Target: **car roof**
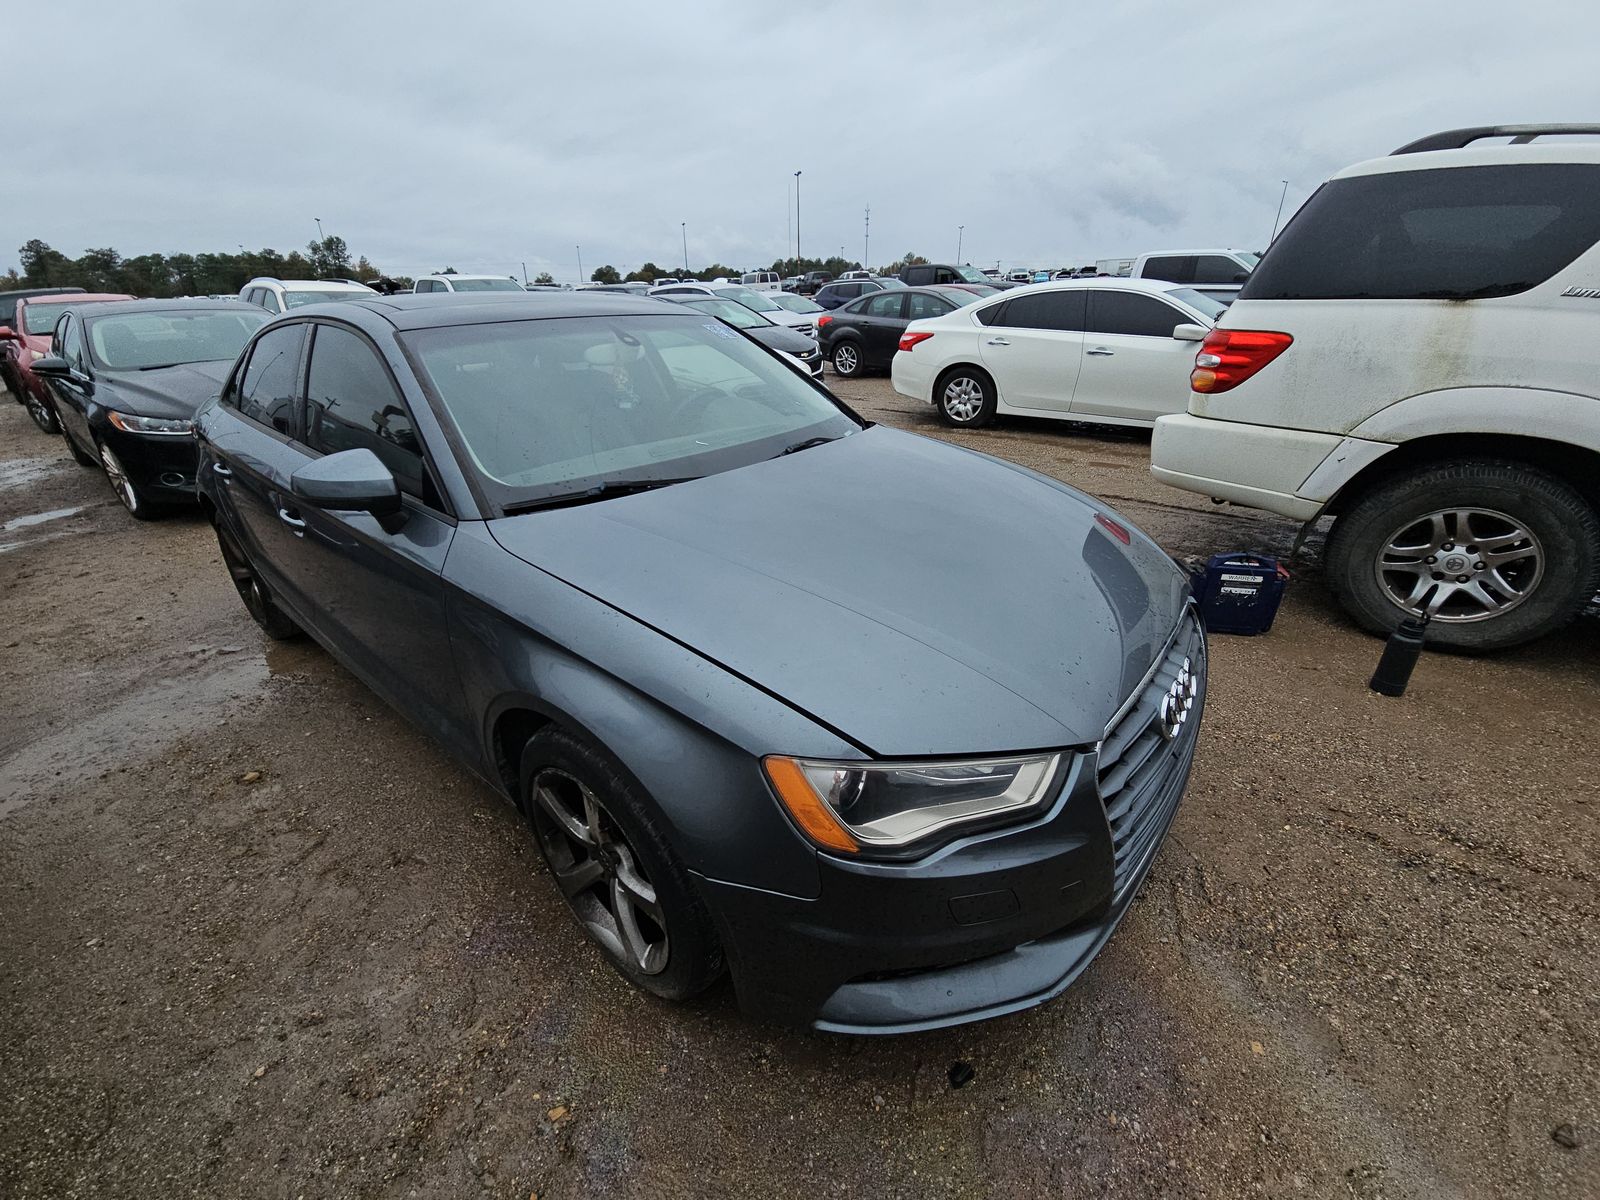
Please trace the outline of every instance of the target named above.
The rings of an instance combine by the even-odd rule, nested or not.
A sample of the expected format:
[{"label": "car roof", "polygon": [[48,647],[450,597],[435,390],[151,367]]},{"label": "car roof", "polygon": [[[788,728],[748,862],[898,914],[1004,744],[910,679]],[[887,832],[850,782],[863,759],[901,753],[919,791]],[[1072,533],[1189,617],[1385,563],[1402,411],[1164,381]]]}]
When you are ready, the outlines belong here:
[{"label": "car roof", "polygon": [[479,280],[484,279],[507,280],[515,281],[512,276],[507,275],[463,273],[445,273],[423,276],[423,278],[446,280]]},{"label": "car roof", "polygon": [[105,301],[131,301],[136,299],[130,295],[121,293],[66,293],[44,294],[19,297],[18,302],[19,306],[34,301],[48,303],[52,305],[86,303]]},{"label": "car roof", "polygon": [[1387,156],[1353,164],[1334,174],[1332,179],[1389,173],[1459,167],[1528,164],[1564,164],[1575,163],[1600,164],[1600,141],[1550,142],[1494,145],[1424,151]]},{"label": "car roof", "polygon": [[660,299],[618,291],[572,291],[557,292],[439,293],[377,296],[327,305],[310,305],[293,310],[283,317],[350,315],[351,309],[365,310],[399,330],[404,330],[516,320],[643,315],[660,315],[666,311]]},{"label": "car roof", "polygon": [[331,280],[312,280],[282,279],[275,277],[257,277],[242,285],[244,289],[254,286],[274,284],[287,288],[315,291],[358,291],[365,292],[374,290],[363,285]]},{"label": "car roof", "polygon": [[1108,290],[1139,291],[1157,295],[1191,289],[1184,284],[1158,280],[1122,277],[1081,277],[1072,279],[1052,279],[1010,289],[982,299],[989,300],[1008,299],[1032,293],[1065,290]]},{"label": "car roof", "polygon": [[97,302],[75,305],[73,311],[85,319],[108,314],[124,314],[136,312],[217,311],[240,311],[261,314],[265,311],[257,305],[234,298],[219,300],[204,298],[182,298],[178,299],[153,299]]},{"label": "car roof", "polygon": [[1192,249],[1165,249],[1144,252],[1135,257],[1141,258],[1188,255],[1253,253],[1253,251],[1243,251],[1233,248],[1215,247]]},{"label": "car roof", "polygon": [[19,299],[45,295],[74,294],[82,294],[85,289],[78,287],[46,287],[48,288],[24,289],[19,289],[7,291],[0,291],[0,300],[11,298]]}]

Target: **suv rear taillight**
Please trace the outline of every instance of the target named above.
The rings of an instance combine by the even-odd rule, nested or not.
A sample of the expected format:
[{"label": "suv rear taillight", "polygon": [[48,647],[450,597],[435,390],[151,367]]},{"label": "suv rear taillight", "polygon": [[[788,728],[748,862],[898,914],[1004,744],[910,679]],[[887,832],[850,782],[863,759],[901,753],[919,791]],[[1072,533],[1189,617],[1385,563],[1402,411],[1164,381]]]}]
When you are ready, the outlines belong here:
[{"label": "suv rear taillight", "polygon": [[1196,365],[1191,374],[1191,387],[1196,393],[1213,394],[1232,389],[1266,366],[1291,345],[1293,336],[1281,332],[1227,329],[1218,328],[1211,331],[1205,338],[1196,358]]},{"label": "suv rear taillight", "polygon": [[905,332],[899,340],[898,347],[899,351],[911,351],[918,344],[935,336],[930,332]]}]

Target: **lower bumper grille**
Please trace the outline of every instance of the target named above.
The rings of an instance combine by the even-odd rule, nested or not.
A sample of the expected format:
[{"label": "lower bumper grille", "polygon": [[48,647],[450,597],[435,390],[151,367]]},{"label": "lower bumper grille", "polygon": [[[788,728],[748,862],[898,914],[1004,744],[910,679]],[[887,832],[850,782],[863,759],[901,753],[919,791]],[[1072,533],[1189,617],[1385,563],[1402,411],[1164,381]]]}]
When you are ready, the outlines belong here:
[{"label": "lower bumper grille", "polygon": [[1112,837],[1115,855],[1115,890],[1118,897],[1135,881],[1177,805],[1182,787],[1167,786],[1175,773],[1185,770],[1198,730],[1198,707],[1205,691],[1206,652],[1203,632],[1191,610],[1184,616],[1152,672],[1108,728],[1099,748],[1098,783]]}]

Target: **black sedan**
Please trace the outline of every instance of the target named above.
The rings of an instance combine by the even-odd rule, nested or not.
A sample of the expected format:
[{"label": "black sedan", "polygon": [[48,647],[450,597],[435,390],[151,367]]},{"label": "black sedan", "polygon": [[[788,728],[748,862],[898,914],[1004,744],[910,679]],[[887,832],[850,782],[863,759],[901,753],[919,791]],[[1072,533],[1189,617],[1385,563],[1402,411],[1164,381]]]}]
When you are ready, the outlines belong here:
[{"label": "black sedan", "polygon": [[817,319],[817,329],[823,356],[831,361],[836,373],[844,377],[855,377],[868,369],[889,369],[902,333],[911,321],[941,316],[982,298],[974,293],[953,287],[930,286],[883,291],[867,295]]},{"label": "black sedan", "polygon": [[46,382],[69,447],[79,464],[103,468],[119,500],[131,515],[146,520],[168,506],[195,500],[195,446],[192,420],[200,406],[215,395],[242,347],[269,316],[256,305],[226,300],[150,300],[82,305],[64,313],[53,340],[53,354],[31,364],[35,374]]},{"label": "black sedan", "polygon": [[750,338],[700,313],[650,298],[563,295],[374,297],[283,314],[256,334],[220,394],[196,416],[201,498],[242,601],[271,637],[308,633],[524,812],[548,871],[503,902],[563,901],[602,954],[630,981],[664,999],[688,998],[727,970],[747,1011],[836,1031],[887,1034],[975,1020],[1046,1002],[1080,975],[1133,903],[1186,786],[1203,702],[1206,653],[1187,579],[1158,545],[1099,503],[1059,482],[943,442],[868,423]]},{"label": "black sedan", "polygon": [[767,348],[786,354],[798,360],[814,378],[821,379],[823,358],[817,341],[785,326],[780,326],[741,304],[728,300],[690,295],[672,295],[659,298],[678,303],[716,317],[745,332]]}]

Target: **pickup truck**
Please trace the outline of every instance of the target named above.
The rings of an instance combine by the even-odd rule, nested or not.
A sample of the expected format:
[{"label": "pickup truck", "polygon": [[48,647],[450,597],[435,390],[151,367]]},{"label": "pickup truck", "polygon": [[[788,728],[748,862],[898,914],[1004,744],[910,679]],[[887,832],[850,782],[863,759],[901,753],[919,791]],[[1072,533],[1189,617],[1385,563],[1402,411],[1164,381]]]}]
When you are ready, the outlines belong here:
[{"label": "pickup truck", "polygon": [[[1127,271],[1113,270],[1105,273],[1182,284],[1210,296],[1224,305],[1231,304],[1261,257],[1250,251],[1227,249],[1202,249],[1152,252],[1137,256]],[[1128,260],[1116,260],[1119,264]]]},{"label": "pickup truck", "polygon": [[799,277],[794,289],[797,294],[804,295],[813,295],[824,285],[833,281],[832,273],[818,270],[809,272]]},{"label": "pickup truck", "polygon": [[980,271],[969,266],[957,266],[946,264],[927,263],[902,267],[898,278],[909,287],[943,284],[973,284],[984,285],[1004,290],[1016,284],[986,276]]}]

